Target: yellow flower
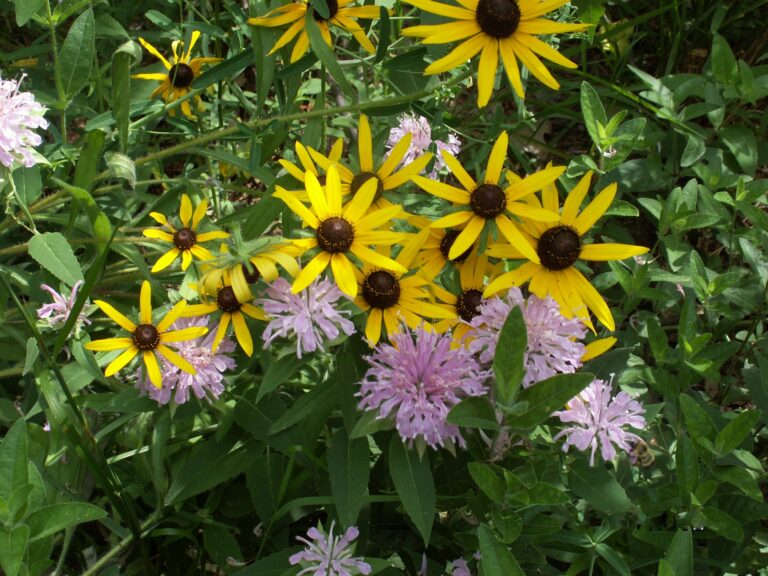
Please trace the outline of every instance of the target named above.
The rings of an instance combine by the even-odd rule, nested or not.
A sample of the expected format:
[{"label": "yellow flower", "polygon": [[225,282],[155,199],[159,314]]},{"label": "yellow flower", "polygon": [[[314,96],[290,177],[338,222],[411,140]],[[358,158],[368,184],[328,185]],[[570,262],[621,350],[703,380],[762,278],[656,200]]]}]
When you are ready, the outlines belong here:
[{"label": "yellow flower", "polygon": [[298,38],[293,48],[290,59],[291,63],[295,62],[307,52],[310,43],[307,28],[307,12],[312,9],[312,15],[326,43],[332,46],[329,24],[338,26],[352,33],[362,47],[370,53],[375,53],[375,48],[367,37],[365,32],[355,20],[359,18],[370,19],[378,18],[380,14],[380,8],[374,5],[357,7],[347,7],[355,0],[326,0],[330,18],[323,18],[311,5],[307,0],[295,1],[274,9],[262,17],[249,18],[248,23],[256,26],[275,27],[291,24],[278,40],[268,54],[270,55],[289,43],[298,35]]},{"label": "yellow flower", "polygon": [[[529,290],[541,299],[548,295],[558,302],[564,315],[570,317],[576,315],[592,328],[588,310],[592,311],[600,322],[613,332],[616,327],[608,305],[597,291],[574,265],[578,260],[595,261],[620,260],[649,252],[646,247],[615,243],[593,244],[584,243],[582,238],[606,211],[614,199],[617,189],[616,183],[611,184],[599,192],[591,202],[579,213],[579,209],[589,189],[592,176],[591,171],[586,174],[567,196],[561,212],[555,184],[546,187],[542,192],[543,208],[560,213],[558,221],[552,223],[528,222],[527,229],[529,247],[536,251],[538,258],[498,277],[485,290],[486,297],[513,286],[519,286],[530,280]],[[522,258],[524,254],[509,246],[489,246],[488,254],[496,257],[509,258]],[[535,196],[530,199],[532,208],[536,209],[542,206]]]},{"label": "yellow flower", "polygon": [[100,339],[85,344],[86,349],[94,351],[102,351],[125,350],[105,368],[105,376],[112,376],[128,364],[140,352],[151,382],[158,388],[162,388],[162,377],[155,353],[161,354],[164,359],[186,372],[196,374],[194,367],[166,344],[199,338],[208,332],[207,327],[191,327],[179,330],[167,330],[184,313],[187,303],[183,300],[174,305],[156,325],[152,322],[151,285],[146,279],[142,284],[140,295],[140,304],[139,325],[134,323],[106,302],[99,300],[93,301],[103,312],[123,329],[131,333],[130,337]]},{"label": "yellow flower", "polygon": [[250,303],[253,298],[247,286],[248,296],[237,295],[231,283],[230,275],[226,270],[221,277],[222,283],[218,288],[215,300],[195,305],[189,305],[183,313],[183,317],[193,317],[212,314],[218,310],[222,311],[221,316],[212,346],[212,352],[216,351],[220,343],[226,335],[230,322],[233,326],[236,339],[245,353],[250,357],[253,352],[253,340],[244,315],[260,320],[267,320],[266,316],[262,310]]},{"label": "yellow flower", "polygon": [[465,189],[459,188],[420,176],[414,176],[413,181],[427,192],[449,201],[463,208],[433,222],[431,226],[437,228],[464,227],[452,243],[447,257],[453,261],[470,249],[488,223],[493,221],[505,239],[530,260],[538,262],[537,255],[515,224],[506,214],[511,214],[527,220],[556,221],[559,216],[551,211],[533,207],[519,200],[534,193],[557,179],[564,171],[566,167],[549,167],[514,183],[503,189],[498,185],[501,175],[508,145],[507,132],[502,132],[494,145],[489,157],[484,179],[481,184],[477,184],[454,156],[444,150],[442,154],[447,166]]},{"label": "yellow flower", "polygon": [[[382,321],[389,337],[401,331],[403,321],[409,327],[414,329],[425,323],[423,318],[444,319],[452,319],[457,316],[449,307],[431,302],[431,295],[429,291],[433,286],[431,280],[418,273],[405,277],[387,270],[366,264],[362,272],[356,270],[359,288],[355,303],[362,310],[368,313],[365,331],[369,345],[374,347],[381,338]],[[395,260],[406,269],[410,264],[410,255],[403,249]],[[390,250],[380,249],[388,257]]]},{"label": "yellow flower", "polygon": [[449,229],[432,228],[430,220],[422,216],[411,216],[408,221],[420,229],[405,246],[403,250],[416,250],[415,261],[415,266],[421,274],[428,278],[434,278],[438,276],[449,262],[457,266],[465,262],[474,248],[471,246],[456,258],[449,259],[449,251],[459,234],[459,230]]},{"label": "yellow flower", "polygon": [[[199,74],[203,64],[220,62],[222,58],[198,58],[190,59],[190,54],[200,35],[200,31],[193,31],[187,50],[179,55],[180,40],[172,43],[173,58],[172,62],[167,59],[152,45],[140,36],[139,41],[144,48],[160,60],[167,71],[166,73],[150,73],[136,74],[132,76],[134,78],[159,81],[161,83],[151,94],[152,99],[161,94],[165,102],[169,103],[184,96],[190,92],[190,85]],[[182,114],[194,119],[189,101],[185,101],[181,105]],[[195,96],[198,110],[202,109],[202,102],[199,96]],[[170,114],[174,115],[176,110],[171,110]]]},{"label": "yellow flower", "polygon": [[463,41],[446,55],[429,65],[424,74],[435,74],[445,72],[461,65],[481,51],[478,69],[478,107],[484,107],[488,102],[492,92],[500,55],[511,85],[520,98],[525,98],[518,63],[518,58],[532,74],[544,84],[552,89],[559,90],[559,84],[541,61],[540,57],[568,68],[576,68],[577,64],[561,55],[557,50],[535,36],[542,34],[553,34],[583,30],[590,25],[559,23],[540,17],[566,4],[570,0],[457,0],[462,6],[444,4],[430,0],[404,0],[408,3],[425,11],[452,19],[454,21],[441,24],[416,26],[404,29],[402,35],[422,37],[424,44],[440,44]]},{"label": "yellow flower", "polygon": [[[370,180],[376,181],[376,194],[373,205],[377,208],[384,208],[393,205],[380,197],[385,191],[392,190],[406,183],[423,170],[432,158],[432,153],[426,153],[418,157],[412,162],[396,170],[408,151],[413,135],[409,133],[392,149],[386,159],[376,168],[373,156],[373,144],[370,126],[367,116],[361,114],[359,122],[358,137],[359,170],[355,171],[339,163],[337,167],[340,175],[343,195],[351,194],[356,195],[364,184]],[[327,171],[329,166],[334,163],[331,159],[310,148],[310,153],[315,162]]]},{"label": "yellow flower", "polygon": [[173,244],[172,248],[159,258],[150,271],[154,273],[161,271],[166,268],[181,255],[182,261],[181,268],[186,272],[194,257],[201,261],[208,261],[213,259],[211,252],[200,244],[213,240],[226,238],[230,235],[222,231],[214,231],[202,233],[197,233],[197,227],[204,216],[208,205],[207,200],[201,201],[193,212],[191,201],[188,195],[183,194],[181,198],[179,217],[182,227],[177,230],[170,224],[165,216],[157,212],[152,212],[148,215],[160,224],[168,228],[170,232],[155,228],[150,228],[143,231],[144,236]]},{"label": "yellow flower", "polygon": [[387,270],[403,273],[408,271],[401,264],[372,250],[369,245],[393,245],[402,240],[405,234],[376,229],[404,213],[401,206],[395,205],[366,214],[376,194],[376,184],[373,180],[366,182],[346,205],[342,205],[341,183],[335,164],[328,167],[325,190],[311,172],[306,172],[306,190],[311,202],[311,211],[294,195],[278,186],[274,196],[284,201],[299,218],[316,231],[313,238],[292,240],[304,252],[317,247],[321,249],[308,264],[299,272],[292,286],[293,294],[302,291],[330,265],[336,282],[342,291],[353,298],[357,296],[358,286],[354,266],[349,257],[350,253],[363,262]]}]

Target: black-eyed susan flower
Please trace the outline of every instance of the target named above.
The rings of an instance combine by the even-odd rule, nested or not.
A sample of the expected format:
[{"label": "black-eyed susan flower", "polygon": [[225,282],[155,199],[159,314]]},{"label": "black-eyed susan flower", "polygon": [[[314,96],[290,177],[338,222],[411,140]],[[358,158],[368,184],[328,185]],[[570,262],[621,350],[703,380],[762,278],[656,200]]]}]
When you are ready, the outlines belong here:
[{"label": "black-eyed susan flower", "polygon": [[570,0],[458,0],[461,6],[446,4],[429,0],[404,0],[419,9],[454,20],[443,24],[414,26],[403,30],[402,35],[423,38],[423,44],[441,44],[462,41],[453,50],[427,67],[424,74],[435,74],[445,72],[461,65],[481,52],[478,69],[478,107],[485,107],[492,93],[500,55],[512,87],[521,99],[525,97],[518,62],[518,58],[531,73],[545,85],[555,90],[559,89],[559,84],[541,61],[542,58],[568,68],[576,68],[577,64],[563,56],[554,48],[535,36],[543,34],[553,34],[583,30],[589,26],[585,24],[556,22],[540,17],[566,4]]},{"label": "black-eyed susan flower", "polygon": [[530,261],[538,262],[538,257],[509,215],[513,215],[527,220],[556,221],[558,217],[556,213],[540,208],[536,208],[520,200],[540,190],[557,179],[564,171],[566,167],[549,167],[525,178],[512,182],[505,190],[499,186],[508,144],[507,132],[502,132],[495,143],[489,157],[484,178],[479,184],[472,178],[454,156],[443,150],[443,156],[449,169],[462,185],[463,189],[419,176],[414,176],[413,181],[424,190],[429,193],[454,203],[458,210],[432,223],[431,227],[440,228],[464,227],[453,242],[448,253],[449,260],[457,259],[475,243],[484,229],[490,222],[494,222],[502,236],[519,251],[524,253]]},{"label": "black-eyed susan flower", "polygon": [[151,284],[146,280],[141,285],[140,300],[139,325],[134,323],[108,303],[100,300],[94,300],[95,304],[110,318],[122,328],[131,334],[130,337],[100,339],[87,343],[84,348],[94,351],[104,351],[125,350],[105,368],[105,376],[112,376],[124,367],[140,353],[151,383],[158,388],[162,387],[162,376],[155,353],[162,355],[163,359],[190,374],[196,374],[195,368],[167,344],[185,341],[201,337],[209,330],[205,327],[190,327],[179,330],[167,330],[185,311],[186,301],[182,300],[172,307],[157,324],[152,323]]},{"label": "black-eyed susan flower", "polygon": [[[172,42],[173,60],[169,61],[152,45],[140,36],[139,41],[143,47],[161,61],[167,72],[163,73],[148,73],[136,74],[131,77],[135,78],[160,81],[160,85],[150,94],[152,98],[161,95],[164,101],[169,103],[182,97],[190,92],[190,87],[195,78],[200,74],[201,68],[204,64],[220,62],[222,58],[191,58],[191,52],[200,36],[200,31],[193,31],[191,37],[189,45],[183,53],[178,50],[182,44],[179,40]],[[194,118],[189,100],[181,104],[182,113],[189,117]],[[202,109],[202,101],[198,95],[195,99],[198,110]],[[174,115],[176,110],[171,110],[169,114]]]},{"label": "black-eyed susan flower", "polygon": [[[370,180],[376,181],[375,208],[382,208],[392,206],[389,202],[381,199],[382,194],[386,191],[392,190],[406,183],[423,170],[429,162],[433,155],[429,152],[415,158],[412,162],[403,164],[404,159],[409,150],[413,135],[409,132],[393,147],[384,161],[380,163],[376,162],[373,155],[373,141],[369,122],[366,115],[360,114],[358,140],[359,169],[354,170],[340,163],[336,164],[341,180],[341,190],[343,195],[351,194],[356,195],[364,184]],[[317,164],[326,170],[333,163],[331,159],[310,148],[310,153]],[[404,165],[396,170],[400,164]]]},{"label": "black-eyed susan flower", "polygon": [[[238,294],[233,287],[229,273],[225,271],[221,278],[221,284],[218,288],[215,299],[195,305],[189,305],[183,313],[183,317],[194,317],[214,314],[219,310],[221,314],[215,337],[212,343],[211,351],[215,353],[219,345],[226,335],[230,323],[233,325],[235,336],[243,351],[250,357],[253,352],[253,340],[245,316],[260,320],[267,320],[267,317],[261,309],[251,303],[253,299],[250,289],[246,286],[247,294]],[[201,297],[205,298],[205,294],[201,293]]]},{"label": "black-eyed susan flower", "polygon": [[[379,342],[383,323],[389,339],[403,330],[403,323],[413,329],[423,324],[427,325],[423,318],[440,319],[453,319],[457,314],[448,306],[432,302],[430,290],[435,284],[419,273],[406,276],[366,264],[362,271],[356,271],[359,288],[355,303],[362,310],[368,314],[365,331],[366,337],[370,346],[374,346]],[[410,267],[410,256],[403,249],[395,260],[405,268]],[[389,256],[389,249],[380,247],[381,254]]]},{"label": "black-eyed susan flower", "polygon": [[[589,171],[568,194],[561,212],[556,188],[553,184],[543,189],[543,208],[560,213],[559,221],[546,223],[529,221],[526,226],[529,247],[536,251],[538,261],[529,261],[512,271],[503,274],[490,283],[483,295],[487,297],[507,288],[521,285],[530,280],[529,290],[541,299],[548,295],[558,302],[564,315],[568,317],[577,316],[591,327],[588,310],[592,311],[600,322],[610,330],[614,330],[615,324],[607,303],[575,265],[578,260],[595,261],[620,260],[649,252],[646,247],[615,243],[593,244],[585,243],[582,238],[606,211],[614,199],[617,189],[616,182],[607,186],[579,213],[579,209],[589,189],[593,173]],[[523,253],[510,246],[489,246],[488,253],[493,256],[507,258],[521,258]],[[528,199],[534,209],[542,206],[535,196]]]},{"label": "black-eyed susan flower", "polygon": [[349,258],[352,254],[362,262],[391,271],[404,273],[408,270],[397,262],[372,250],[371,245],[383,246],[396,244],[404,238],[404,233],[377,230],[383,225],[403,214],[403,208],[396,204],[366,214],[376,195],[376,183],[371,180],[364,184],[357,193],[346,204],[342,205],[341,182],[335,164],[328,167],[325,190],[311,172],[306,173],[306,191],[311,201],[311,209],[307,207],[294,195],[278,186],[274,196],[284,201],[295,214],[315,231],[313,238],[291,240],[303,253],[318,247],[319,251],[299,273],[292,284],[293,293],[301,292],[330,265],[336,282],[342,291],[353,298],[357,295],[358,285],[355,273],[355,266]]},{"label": "black-eyed susan flower", "polygon": [[466,261],[473,249],[472,245],[456,258],[450,259],[449,252],[460,232],[454,229],[431,228],[431,220],[421,216],[414,215],[409,218],[409,223],[415,226],[419,229],[406,244],[402,250],[407,251],[416,251],[415,258],[415,266],[421,274],[428,278],[436,278],[443,270],[448,263],[459,265]]},{"label": "black-eyed susan flower", "polygon": [[270,55],[289,43],[298,36],[290,57],[290,63],[294,62],[301,58],[307,51],[310,43],[307,28],[307,13],[311,10],[312,16],[317,24],[326,43],[332,47],[330,24],[340,27],[350,32],[365,50],[374,54],[375,49],[365,32],[355,20],[359,18],[368,19],[378,18],[380,14],[380,8],[374,5],[354,7],[348,6],[355,0],[326,0],[329,14],[328,18],[323,17],[312,5],[311,1],[301,0],[295,2],[290,2],[271,11],[262,17],[249,18],[248,23],[256,26],[277,27],[290,24],[289,28],[283,33],[270,51]]},{"label": "black-eyed susan flower", "polygon": [[222,231],[214,231],[199,233],[197,229],[206,212],[208,204],[207,200],[202,200],[193,211],[191,201],[188,195],[184,194],[181,197],[179,216],[181,226],[178,230],[172,226],[164,215],[157,212],[151,212],[149,216],[170,231],[154,228],[150,228],[143,231],[144,236],[172,244],[171,248],[153,264],[151,271],[155,273],[165,269],[181,256],[181,267],[185,272],[192,262],[194,257],[200,261],[211,261],[214,257],[211,252],[200,244],[214,240],[227,238],[229,234]]}]

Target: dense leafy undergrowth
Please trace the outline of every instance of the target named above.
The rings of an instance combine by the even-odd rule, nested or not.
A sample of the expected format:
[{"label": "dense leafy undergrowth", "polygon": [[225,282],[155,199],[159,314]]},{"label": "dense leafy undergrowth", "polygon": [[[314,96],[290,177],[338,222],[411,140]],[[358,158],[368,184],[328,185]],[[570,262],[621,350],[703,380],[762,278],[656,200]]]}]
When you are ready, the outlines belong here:
[{"label": "dense leafy undergrowth", "polygon": [[121,2],[9,0],[0,3],[0,410],[0,569],[9,576],[50,574],[413,575],[642,575],[768,574],[768,507],[764,502],[768,440],[768,342],[765,323],[768,286],[766,0],[706,1],[494,0],[271,3],[224,0]]}]

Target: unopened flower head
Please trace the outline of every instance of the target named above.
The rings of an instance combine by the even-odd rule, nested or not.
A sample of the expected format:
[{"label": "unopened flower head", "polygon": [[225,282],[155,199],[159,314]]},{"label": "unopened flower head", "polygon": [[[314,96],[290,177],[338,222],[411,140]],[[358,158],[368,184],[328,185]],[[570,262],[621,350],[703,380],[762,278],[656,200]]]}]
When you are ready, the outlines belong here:
[{"label": "unopened flower head", "polygon": [[[37,311],[38,318],[46,325],[51,328],[56,329],[62,328],[67,321],[77,299],[77,293],[84,281],[77,281],[74,285],[68,298],[58,292],[53,288],[46,284],[40,285],[41,289],[47,291],[54,298],[52,303],[43,304]],[[93,308],[86,305],[80,312],[72,330],[77,335],[84,324],[90,324],[90,320],[86,317],[87,308]]]},{"label": "unopened flower head", "polygon": [[10,168],[15,162],[27,167],[33,167],[38,161],[32,148],[42,143],[42,138],[34,131],[39,128],[47,128],[48,123],[43,117],[47,109],[38,103],[30,92],[19,92],[19,81],[0,79],[0,164]]},{"label": "unopened flower head", "polygon": [[[184,404],[190,399],[190,389],[198,399],[214,399],[219,397],[224,390],[223,373],[236,367],[234,359],[229,356],[235,349],[235,343],[226,337],[222,340],[214,354],[211,350],[216,333],[215,327],[205,335],[195,339],[176,343],[176,349],[180,356],[195,368],[196,374],[191,374],[164,360],[161,353],[162,387],[158,388],[152,384],[142,370],[137,371],[139,389],[160,404],[167,404],[173,398],[174,404]],[[208,325],[209,317],[179,318],[173,325],[172,330],[180,330],[192,327],[204,327]]]},{"label": "unopened flower head", "polygon": [[343,536],[333,535],[335,523],[332,522],[327,535],[317,528],[310,528],[307,534],[309,540],[303,537],[297,537],[298,541],[306,544],[306,548],[290,557],[289,561],[291,565],[301,564],[304,568],[296,575],[329,576],[345,576],[366,575],[371,573],[372,567],[361,558],[353,557],[352,543],[360,534],[356,527],[351,527],[347,529]]},{"label": "unopened flower head", "polygon": [[465,444],[457,426],[447,423],[446,417],[451,408],[464,398],[471,396],[479,396],[487,392],[484,383],[490,373],[481,369],[473,355],[463,347],[452,349],[453,338],[450,332],[442,334],[426,331],[423,326],[412,332],[406,331],[391,336],[392,345],[380,344],[367,359],[370,365],[357,396],[361,397],[359,409],[379,411],[378,418],[382,419],[394,415],[397,430],[401,437],[412,445],[417,438],[433,448],[458,443],[462,448]]},{"label": "unopened flower head", "polygon": [[569,319],[561,314],[559,305],[550,297],[542,299],[532,295],[526,300],[518,288],[511,288],[504,298],[494,297],[483,301],[480,307],[480,314],[470,321],[473,329],[470,333],[469,350],[478,354],[482,364],[492,364],[501,330],[505,321],[512,309],[519,307],[522,311],[526,326],[528,343],[525,358],[526,371],[522,384],[526,388],[540,381],[561,373],[574,373],[582,364],[582,358],[585,353],[585,346],[580,340],[586,336],[586,327],[577,319]]},{"label": "unopened flower head", "polygon": [[[399,125],[391,129],[386,145],[388,149],[393,148],[408,133],[412,134],[412,140],[410,146],[403,159],[403,164],[408,164],[429,150],[433,143],[431,127],[426,117],[407,114],[400,117]],[[434,140],[436,152],[434,168],[427,177],[435,178],[437,174],[445,165],[441,152],[445,150],[455,156],[461,150],[461,141],[451,132],[447,142],[439,140]]]},{"label": "unopened flower head", "polygon": [[603,460],[610,461],[617,455],[616,446],[629,453],[634,443],[640,441],[640,437],[626,428],[644,429],[646,425],[643,406],[624,391],[612,397],[612,383],[597,379],[569,402],[566,409],[553,413],[563,424],[573,424],[565,428],[552,439],[556,440],[565,435],[563,451],[568,452],[570,445],[581,451],[591,450],[590,465],[594,465],[595,455],[599,446]]},{"label": "unopened flower head", "polygon": [[347,317],[351,312],[337,309],[337,302],[342,298],[347,298],[335,285],[326,278],[314,280],[308,287],[296,294],[292,294],[290,282],[283,278],[278,278],[266,290],[269,299],[262,299],[257,302],[270,317],[270,321],[263,333],[263,338],[267,347],[278,337],[296,339],[296,357],[301,358],[303,353],[324,350],[324,341],[337,338],[341,332],[351,336],[355,331],[354,325]]}]

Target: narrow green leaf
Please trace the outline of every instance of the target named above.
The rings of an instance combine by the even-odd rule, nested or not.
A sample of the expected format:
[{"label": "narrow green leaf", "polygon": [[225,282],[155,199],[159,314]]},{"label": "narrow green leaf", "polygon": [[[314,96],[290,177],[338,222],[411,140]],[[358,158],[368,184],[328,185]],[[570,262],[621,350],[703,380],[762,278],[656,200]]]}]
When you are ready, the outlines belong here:
[{"label": "narrow green leaf", "polygon": [[30,19],[38,13],[45,3],[45,0],[15,0],[15,12],[16,22],[19,27],[23,27]]},{"label": "narrow green leaf", "polygon": [[332,493],[338,516],[343,527],[347,528],[357,523],[357,519],[367,491],[370,468],[370,457],[367,437],[354,440],[349,439],[343,426],[337,431],[332,440],[328,453],[328,467]]},{"label": "narrow green leaf", "polygon": [[106,511],[98,506],[83,502],[63,502],[46,506],[31,513],[25,520],[30,529],[30,543],[75,525],[107,517]]},{"label": "narrow green leaf", "polygon": [[421,535],[425,546],[429,544],[436,508],[436,497],[433,477],[427,453],[420,459],[414,450],[408,450],[398,435],[394,434],[391,439],[389,447],[389,471],[397,492],[408,515]]},{"label": "narrow green leaf", "polygon": [[493,406],[487,398],[483,397],[471,397],[463,400],[452,408],[447,417],[447,422],[459,426],[471,428],[479,428],[496,430],[500,427],[497,420]]},{"label": "narrow green leaf", "polygon": [[29,255],[43,267],[63,282],[70,286],[83,279],[81,268],[69,244],[64,236],[57,232],[47,232],[32,237],[29,242]]},{"label": "narrow green leaf", "polygon": [[594,380],[594,375],[587,373],[577,373],[573,374],[560,374],[540,382],[522,391],[517,398],[517,403],[528,402],[528,411],[518,416],[508,417],[507,424],[514,428],[529,428],[542,423],[548,419],[554,411],[562,409],[566,403],[577,395]]},{"label": "narrow green leaf", "polygon": [[26,425],[24,419],[20,417],[7,432],[0,446],[0,497],[8,503],[12,493],[28,483],[28,471],[27,464],[28,458]]},{"label": "narrow green leaf", "polygon": [[378,419],[378,411],[365,411],[356,422],[350,435],[350,438],[355,439],[371,435],[382,430],[392,429],[394,427],[393,420],[389,418]]},{"label": "narrow green leaf", "polygon": [[511,311],[505,321],[500,333],[493,362],[493,369],[495,377],[495,386],[498,400],[501,404],[510,405],[513,401],[519,389],[525,373],[524,359],[527,346],[527,329],[520,307],[515,307]]},{"label": "narrow green leaf", "polygon": [[582,114],[584,118],[585,125],[589,134],[593,141],[598,147],[603,148],[602,142],[603,138],[600,131],[600,126],[605,127],[608,121],[606,113],[598,93],[589,82],[583,81],[581,85],[581,93],[580,98]]},{"label": "narrow green leaf", "polygon": [[504,502],[504,498],[506,491],[506,485],[505,480],[500,477],[490,465],[478,462],[469,462],[468,467],[470,475],[479,488],[492,500],[500,504]]},{"label": "narrow green leaf", "polygon": [[254,239],[260,236],[277,219],[285,206],[285,204],[280,200],[271,196],[267,196],[259,200],[258,203],[247,219],[243,227],[243,235],[246,240]]},{"label": "narrow green leaf", "polygon": [[481,524],[478,528],[477,532],[479,543],[481,559],[481,564],[484,576],[525,576],[525,573],[507,546],[500,542],[496,537],[490,527],[486,524]]},{"label": "narrow green leaf", "polygon": [[714,468],[714,473],[717,478],[734,486],[743,492],[744,494],[758,502],[763,502],[762,493],[759,485],[757,481],[747,469],[735,466],[729,466],[727,467],[718,467]]},{"label": "narrow green leaf", "polygon": [[584,460],[578,460],[571,466],[568,475],[569,487],[574,493],[583,498],[596,509],[609,514],[621,513],[629,510],[633,504],[622,487],[610,473],[603,466],[592,467]]},{"label": "narrow green leaf", "polygon": [[705,507],[700,510],[705,526],[724,538],[739,543],[743,541],[744,537],[743,530],[739,522],[727,513],[717,508],[711,507]]},{"label": "narrow green leaf", "polygon": [[719,454],[723,455],[727,454],[736,448],[743,442],[762,415],[762,411],[758,410],[749,410],[740,413],[737,417],[730,421],[717,435],[715,442],[715,449]]},{"label": "narrow green leaf", "polygon": [[758,144],[756,136],[753,130],[743,125],[735,125],[722,128],[718,133],[723,142],[734,156],[742,169],[750,176],[755,176],[758,159]]},{"label": "narrow green leaf", "polygon": [[680,529],[676,533],[666,552],[665,559],[669,564],[675,576],[693,576],[693,548],[691,532],[689,531]]},{"label": "narrow green leaf", "polygon": [[379,41],[374,62],[381,62],[387,55],[389,47],[391,28],[389,13],[386,7],[380,5],[379,26]]},{"label": "narrow green leaf", "polygon": [[318,25],[314,18],[311,10],[308,10],[306,16],[306,27],[309,37],[311,48],[326,68],[328,73],[347,95],[354,97],[354,92],[345,75],[331,47],[328,46],[323,38]]},{"label": "narrow green leaf", "polygon": [[192,89],[204,88],[214,83],[236,77],[249,65],[253,63],[254,59],[253,50],[247,49],[221,62],[210,68],[195,78],[191,86]]},{"label": "narrow green leaf", "polygon": [[598,543],[595,548],[598,555],[610,565],[616,572],[622,576],[631,576],[631,572],[629,567],[623,557],[616,551],[605,543]]},{"label": "narrow green leaf", "polygon": [[285,471],[285,457],[274,451],[270,451],[259,456],[249,463],[246,473],[247,486],[256,512],[263,523],[268,523],[277,507],[281,504],[280,487]]},{"label": "narrow green leaf", "polygon": [[130,106],[131,84],[130,70],[132,57],[127,51],[118,49],[113,55],[111,68],[112,82],[111,92],[112,110],[118,132],[120,147],[120,151],[125,154],[128,149],[130,118]]},{"label": "narrow green leaf", "polygon": [[726,85],[730,83],[736,79],[738,75],[738,64],[733,52],[726,39],[719,34],[715,33],[713,37],[711,60],[712,71],[717,81]]},{"label": "narrow green leaf", "polygon": [[307,393],[300,397],[293,404],[277,421],[273,423],[269,430],[269,435],[275,435],[300,422],[314,412],[328,411],[338,405],[338,387],[336,382],[329,380],[310,389]]},{"label": "narrow green leaf", "polygon": [[16,576],[19,574],[27,547],[30,530],[28,526],[24,524],[20,524],[11,529],[0,528],[0,567],[2,567],[5,576]]},{"label": "narrow green leaf", "polygon": [[287,380],[294,374],[304,365],[304,361],[298,359],[292,354],[288,354],[271,362],[265,372],[254,403],[257,403],[267,394],[274,390]]},{"label": "narrow green leaf", "polygon": [[26,350],[25,361],[24,366],[22,371],[22,375],[26,375],[34,364],[39,354],[39,349],[37,341],[34,337],[28,337],[26,344]]},{"label": "narrow green leaf", "polygon": [[692,494],[698,484],[699,474],[699,468],[698,457],[690,439],[685,432],[681,432],[677,440],[677,444],[675,456],[677,480],[679,493],[686,504],[690,504]]},{"label": "narrow green leaf", "polygon": [[24,167],[17,168],[12,175],[15,187],[20,201],[24,203],[26,207],[39,198],[42,193],[42,179],[39,165],[36,165],[30,168]]},{"label": "narrow green leaf", "polygon": [[88,83],[94,59],[95,45],[95,21],[92,9],[88,7],[73,23],[62,45],[59,60],[60,65],[61,85],[64,95],[70,99],[75,95]]}]

